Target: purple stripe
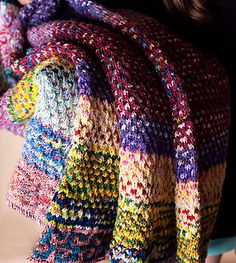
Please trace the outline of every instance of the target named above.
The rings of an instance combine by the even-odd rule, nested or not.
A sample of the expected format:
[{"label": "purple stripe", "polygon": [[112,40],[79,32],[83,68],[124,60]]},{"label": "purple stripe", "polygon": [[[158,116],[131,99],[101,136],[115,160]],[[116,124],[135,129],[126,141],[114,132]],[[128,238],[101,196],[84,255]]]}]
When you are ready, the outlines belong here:
[{"label": "purple stripe", "polygon": [[[162,154],[173,159],[173,142],[172,127],[165,122],[161,122],[157,123],[144,116],[142,117],[134,116],[136,117],[127,118],[124,116],[119,119],[120,139],[122,148],[134,152],[141,152],[145,154]],[[198,155],[198,166],[199,172],[206,171],[212,167],[225,162],[225,160],[228,138],[228,133],[223,133],[215,137],[210,141],[206,142],[198,142],[198,147],[197,151]],[[179,179],[187,180],[186,179],[188,175],[190,179],[196,180],[196,178],[192,178],[191,172],[187,172],[190,165],[192,169],[197,169],[190,164],[185,162],[190,162],[190,158],[197,155],[195,151],[184,148],[176,154],[177,164],[179,160],[187,164],[184,169],[181,165],[178,169]]]},{"label": "purple stripe", "polygon": [[125,116],[122,116],[119,121],[120,135],[120,139],[122,148],[129,151],[134,152],[141,151],[139,152],[151,154],[153,153],[160,154],[164,154],[168,156],[172,156],[173,143],[172,134],[172,127],[166,123],[155,123],[147,119],[146,116],[141,117],[137,116],[132,117],[127,119]]},{"label": "purple stripe", "polygon": [[110,102],[114,101],[114,96],[113,96],[111,88],[106,81],[106,78],[102,70],[96,62],[96,61],[90,59],[87,61],[83,59],[82,59],[76,69],[77,74],[78,78],[78,84],[80,91],[79,90],[80,95],[84,95],[91,96],[104,100],[108,100]]},{"label": "purple stripe", "polygon": [[198,174],[197,169],[198,171],[197,162],[197,154],[195,150],[193,149],[183,149],[181,150],[177,150],[175,157],[176,175],[176,181],[179,182],[185,182],[189,180],[194,181],[194,182],[197,181],[197,176]]}]

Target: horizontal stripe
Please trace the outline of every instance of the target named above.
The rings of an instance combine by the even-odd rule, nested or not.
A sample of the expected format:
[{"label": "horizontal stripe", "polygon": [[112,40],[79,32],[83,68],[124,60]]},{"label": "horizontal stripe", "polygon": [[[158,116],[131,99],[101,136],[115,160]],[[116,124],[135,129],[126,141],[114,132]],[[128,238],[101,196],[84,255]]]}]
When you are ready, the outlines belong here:
[{"label": "horizontal stripe", "polygon": [[181,148],[183,147],[179,147],[176,152],[175,157],[176,177],[176,181],[179,182],[187,182],[188,180],[193,181],[197,181],[198,179],[198,156],[196,150],[194,149],[192,144],[191,144],[182,149]]},{"label": "horizontal stripe", "polygon": [[93,201],[89,200],[91,199],[86,200],[82,200],[80,204],[78,204],[78,200],[77,199],[69,198],[64,194],[60,193],[60,195],[57,194],[59,193],[55,193],[55,194],[52,201],[59,205],[61,209],[65,209],[64,208],[69,210],[73,209],[76,213],[77,212],[82,209],[80,208],[82,207],[91,209],[91,211],[98,209],[99,211],[99,207],[108,207],[112,208],[113,206],[117,204],[117,202],[116,198],[104,199],[105,198],[100,199],[96,199]]},{"label": "horizontal stripe", "polygon": [[173,232],[171,236],[168,238],[161,238],[157,240],[159,241],[149,242],[149,248],[142,248],[138,249],[127,247],[126,247],[122,244],[114,244],[112,240],[112,245],[110,251],[110,255],[111,261],[112,263],[127,262],[150,262],[167,263],[171,263],[175,262],[175,254],[176,246],[175,233]]},{"label": "horizontal stripe", "polygon": [[[80,229],[73,228],[73,229],[64,230],[58,227],[54,228],[48,227],[44,232],[32,254],[30,258],[34,261],[48,261],[57,263],[80,262],[93,262],[100,258],[104,257],[109,248],[109,244],[112,236],[112,230],[100,230],[96,229],[92,230]],[[65,249],[69,249],[69,253],[66,252]]]},{"label": "horizontal stripe", "polygon": [[24,149],[22,155],[26,159],[29,164],[34,165],[38,169],[46,173],[48,176],[53,177],[60,178],[66,159],[70,142],[62,137],[62,136],[53,132],[51,128],[43,126],[39,121],[34,118],[30,119],[29,128],[26,137],[26,141],[24,145]]},{"label": "horizontal stripe", "polygon": [[[93,202],[89,200],[84,200],[80,201],[69,198],[64,195],[59,197],[57,193],[56,193],[51,204],[51,209],[50,207],[49,212],[47,215],[47,220],[56,222],[66,227],[68,225],[86,227],[97,227],[101,228],[106,229],[110,227],[113,227],[116,215],[117,203],[117,199],[103,200],[96,200]],[[54,222],[49,222],[52,224]]]},{"label": "horizontal stripe", "polygon": [[[173,141],[172,128],[171,124],[162,122],[158,123],[155,123],[144,116],[142,118],[135,116],[128,118],[124,116],[119,119],[119,128],[115,129],[117,125],[116,120],[115,105],[112,103],[110,104],[95,98],[85,96],[80,98],[78,110],[78,114],[76,118],[75,142],[82,144],[84,143],[95,151],[100,151],[118,152],[119,142],[122,148],[134,153],[136,152],[140,152],[148,154],[154,154],[164,155],[169,157],[173,157]],[[178,148],[179,161],[178,159],[176,163],[184,161],[186,167],[192,166],[192,170],[206,171],[212,166],[223,163],[225,160],[228,135],[227,133],[223,133],[215,137],[210,141],[199,142],[197,146],[199,151],[195,154],[194,150],[188,149],[191,145]],[[191,177],[191,173],[182,172],[183,166],[180,166],[178,172],[178,178],[181,180],[191,179],[196,181],[196,174]],[[193,156],[198,156],[198,168],[191,160]],[[180,139],[184,139],[184,134]],[[111,147],[112,143],[115,147]]]},{"label": "horizontal stripe", "polygon": [[27,211],[27,214],[42,224],[44,221],[50,204],[57,187],[58,181],[53,178],[48,177],[44,172],[39,170],[33,165],[28,164],[26,160],[21,157],[17,165],[14,173],[11,180],[10,180],[7,198],[13,207],[18,207],[20,211]]},{"label": "horizontal stripe", "polygon": [[221,192],[223,184],[225,177],[226,166],[226,162],[222,163],[222,164],[212,167],[205,172],[205,171],[200,173],[199,176],[199,187],[201,194],[201,203],[203,208],[206,206],[216,204],[219,200],[221,196]]},{"label": "horizontal stripe", "polygon": [[153,154],[151,153],[165,154],[171,156],[173,152],[172,126],[167,123],[155,123],[151,121],[145,116],[141,117],[135,116],[127,119],[125,116],[119,119],[120,139],[122,148],[133,152],[139,151],[143,153]]},{"label": "horizontal stripe", "polygon": [[76,199],[77,201],[82,200],[88,200],[93,201],[97,199],[106,199],[117,198],[118,194],[118,187],[117,187],[119,172],[119,160],[117,156],[108,154],[104,154],[100,152],[95,152],[91,151],[85,146],[73,145],[69,153],[64,175],[61,180],[59,194],[63,196],[63,193],[70,198]]},{"label": "horizontal stripe", "polygon": [[137,153],[133,153],[128,151],[120,150],[120,164],[119,185],[119,189],[122,194],[126,197],[136,201],[157,200],[159,201],[161,198],[165,200],[173,200],[174,196],[175,178],[176,178],[175,173],[174,166],[172,158],[164,156],[159,156],[155,154],[149,155],[144,154],[139,152]]},{"label": "horizontal stripe", "polygon": [[78,109],[75,121],[75,130],[74,134],[73,141],[79,145],[84,145],[92,151],[97,152],[107,153],[113,155],[118,155],[120,145],[119,140],[119,134],[117,124],[117,119],[115,111],[115,104],[105,101],[91,97],[81,96],[78,103]]},{"label": "horizontal stripe", "polygon": [[86,212],[83,218],[78,218],[74,220],[60,216],[56,216],[49,213],[47,215],[47,220],[50,221],[50,225],[57,225],[70,228],[74,226],[77,226],[84,227],[87,229],[97,227],[100,229],[110,229],[114,226],[116,214],[111,211],[102,211],[107,214],[105,215],[107,216],[103,216],[104,220],[101,220],[101,214],[100,216],[99,214],[100,218],[91,218],[90,215],[86,215]]},{"label": "horizontal stripe", "polygon": [[[145,116],[141,117],[136,116],[131,118],[122,117],[119,121],[120,141],[122,148],[131,152],[140,152],[148,154],[153,154],[164,155],[169,157],[173,157],[173,138],[172,123],[163,122],[157,123],[149,119]],[[223,163],[226,158],[228,138],[228,132],[223,132],[211,137],[211,140],[197,141],[197,152],[193,150],[189,149],[193,144],[187,144],[182,147],[178,147],[176,158],[178,164],[178,154],[183,159],[185,155],[185,162],[191,162],[192,156],[198,156],[198,166],[199,171],[207,171],[211,167]],[[187,178],[182,172],[182,178],[181,177],[181,171],[178,171],[179,179]],[[187,138],[183,135],[178,139],[183,141]],[[194,171],[197,167],[191,167]],[[192,179],[196,180],[193,175]]]}]

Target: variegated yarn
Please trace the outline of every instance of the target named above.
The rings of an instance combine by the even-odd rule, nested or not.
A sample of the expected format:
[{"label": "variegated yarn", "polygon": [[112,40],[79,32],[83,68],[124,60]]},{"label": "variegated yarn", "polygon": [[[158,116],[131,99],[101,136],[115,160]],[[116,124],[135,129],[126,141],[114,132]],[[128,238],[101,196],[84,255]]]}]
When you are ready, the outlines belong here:
[{"label": "variegated yarn", "polygon": [[[18,163],[9,187],[8,200],[10,206],[44,225],[44,231],[30,257],[33,262],[95,262],[101,260],[109,253],[111,262],[176,262],[187,263],[204,262],[208,242],[217,213],[225,171],[230,118],[228,82],[223,69],[215,59],[204,55],[159,22],[140,14],[125,10],[111,11],[89,0],[39,0],[19,10],[19,19],[25,30],[22,35],[28,38],[20,44],[29,43],[31,48],[24,56],[18,52],[11,53],[16,60],[12,66],[13,73],[21,80],[0,99],[1,116],[0,127],[7,128],[24,124],[26,139],[22,156]],[[61,20],[59,10],[67,5],[71,13],[78,15],[72,20]]]}]

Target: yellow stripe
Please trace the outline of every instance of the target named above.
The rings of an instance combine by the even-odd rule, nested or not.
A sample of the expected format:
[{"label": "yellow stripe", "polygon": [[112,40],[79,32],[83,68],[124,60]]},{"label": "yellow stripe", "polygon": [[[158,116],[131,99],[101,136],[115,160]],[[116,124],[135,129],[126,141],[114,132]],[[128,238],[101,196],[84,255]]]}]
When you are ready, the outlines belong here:
[{"label": "yellow stripe", "polygon": [[[34,79],[36,74],[45,67],[55,62],[59,65],[64,65],[63,58],[59,56],[54,56],[42,62],[26,74],[23,77],[16,85],[12,90],[12,92],[9,96],[9,101],[13,102],[8,104],[8,108],[9,118],[13,121],[17,122],[21,122],[30,119],[34,112],[38,101],[38,97],[39,87],[35,84]],[[68,62],[68,68],[74,68],[73,64]]]},{"label": "yellow stripe", "polygon": [[85,96],[81,96],[79,99],[78,107],[76,115],[75,126],[76,133],[73,139],[78,144],[84,145],[88,147],[92,151],[97,152],[108,153],[111,155],[118,155],[120,145],[119,140],[119,133],[117,127],[117,119],[115,111],[115,104],[107,102],[107,101]]}]

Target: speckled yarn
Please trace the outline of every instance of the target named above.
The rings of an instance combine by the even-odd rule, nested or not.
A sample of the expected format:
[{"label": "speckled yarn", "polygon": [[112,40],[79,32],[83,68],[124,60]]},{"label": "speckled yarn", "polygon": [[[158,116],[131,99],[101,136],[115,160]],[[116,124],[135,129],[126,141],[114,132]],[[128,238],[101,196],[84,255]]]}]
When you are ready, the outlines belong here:
[{"label": "speckled yarn", "polygon": [[11,1],[1,0],[0,3],[0,55],[2,67],[2,74],[4,74],[4,83],[0,83],[1,86],[4,85],[4,87],[0,87],[0,96],[3,95],[0,99],[0,128],[8,129],[14,133],[19,135],[24,136],[25,132],[25,123],[13,123],[9,117],[6,109],[9,102],[8,96],[12,91],[8,91],[3,94],[1,92],[2,89],[6,90],[10,87],[16,85],[18,78],[11,70],[11,55],[16,54],[21,54],[23,51],[23,47],[24,39],[22,33],[22,26],[19,17],[19,6],[15,5],[15,1]]},{"label": "speckled yarn", "polygon": [[50,19],[53,19],[57,12],[57,11],[60,7],[61,1],[59,0],[42,0],[38,1],[31,1],[33,2],[27,5],[22,8],[19,14],[20,20],[21,20],[23,24],[27,24],[28,26],[32,26],[37,25]]},{"label": "speckled yarn", "polygon": [[[129,11],[121,10],[113,12],[92,1],[68,0],[69,5],[78,15],[78,21],[50,21],[56,12],[53,8],[42,17],[37,13],[37,1],[33,2],[35,9],[31,14],[29,7],[20,11],[29,27],[25,33],[32,48],[25,56],[17,59],[11,68],[22,79],[11,91],[11,99],[7,106],[8,114],[17,121],[29,120],[24,149],[10,185],[8,200],[11,206],[44,225],[44,230],[37,244],[29,258],[34,262],[62,263],[95,262],[103,259],[109,252],[110,262],[168,262],[195,263],[204,262],[208,242],[218,209],[225,172],[230,116],[228,83],[224,71],[215,59],[204,55],[159,22],[145,16]],[[50,6],[63,5],[64,1],[54,1]],[[19,100],[28,96],[27,100]]]},{"label": "speckled yarn", "polygon": [[5,73],[8,77],[9,86],[13,86],[16,82],[15,76],[12,74],[11,67],[11,54],[14,53],[18,54],[22,53],[23,49],[22,43],[24,42],[22,34],[22,26],[20,22],[19,15],[19,7],[13,4],[12,1],[0,1],[0,52],[2,64],[5,71]]}]

